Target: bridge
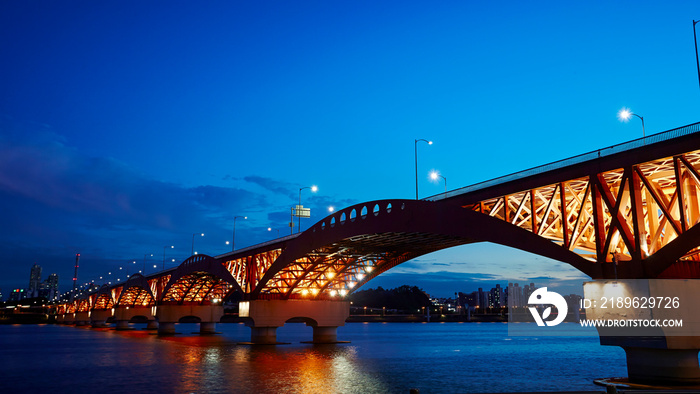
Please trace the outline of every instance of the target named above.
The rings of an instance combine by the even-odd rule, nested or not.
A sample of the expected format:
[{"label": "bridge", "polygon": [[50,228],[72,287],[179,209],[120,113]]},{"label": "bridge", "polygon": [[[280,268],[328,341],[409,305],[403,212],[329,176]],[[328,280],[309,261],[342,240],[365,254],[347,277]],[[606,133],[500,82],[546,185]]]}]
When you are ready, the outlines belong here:
[{"label": "bridge", "polygon": [[[174,333],[174,324],[186,316],[198,317],[201,333],[212,333],[223,314],[222,302],[238,293],[240,316],[249,318],[252,344],[276,344],[276,329],[292,318],[302,318],[313,330],[313,342],[337,342],[337,327],[343,325],[350,312],[347,296],[375,277],[404,262],[435,251],[476,242],[497,243],[567,263],[595,279],[700,279],[700,130],[700,123],[696,123],[420,200],[393,199],[365,202],[336,211],[302,232],[217,256],[193,255],[176,268],[145,276],[134,274],[123,284],[108,286],[56,306],[58,321],[101,326],[111,316],[119,329],[127,326],[129,320],[139,316],[164,335]],[[633,338],[601,336],[601,344],[621,346],[627,351],[630,380],[700,383],[698,360],[700,335],[679,340],[660,336],[642,344]],[[681,367],[659,370],[658,361]]]}]

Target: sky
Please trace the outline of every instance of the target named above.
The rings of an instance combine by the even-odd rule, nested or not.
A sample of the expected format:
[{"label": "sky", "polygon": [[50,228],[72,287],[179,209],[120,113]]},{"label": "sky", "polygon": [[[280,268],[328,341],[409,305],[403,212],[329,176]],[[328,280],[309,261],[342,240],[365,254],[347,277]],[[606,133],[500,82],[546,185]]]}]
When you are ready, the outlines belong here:
[{"label": "sky", "polygon": [[[248,216],[236,221],[236,249],[288,234],[289,208],[298,203],[300,188],[317,185],[319,191],[301,190],[302,205],[311,208],[311,219],[302,219],[303,230],[327,215],[329,205],[338,208],[376,199],[415,198],[414,140],[427,138],[435,143],[417,145],[420,198],[442,193],[445,184],[431,182],[427,175],[434,169],[445,177],[450,190],[641,137],[641,122],[635,118],[624,124],[615,116],[623,106],[644,117],[647,135],[700,121],[700,100],[692,21],[700,18],[698,1],[596,1],[486,2],[466,1],[240,2],[0,1],[0,195],[0,290],[6,296],[12,288],[27,288],[32,264],[43,266],[42,278],[58,272],[62,292],[71,288],[75,253],[81,253],[79,281],[86,282],[121,271],[176,265],[195,251],[215,256],[230,250],[234,216]],[[587,277],[565,264],[500,246],[479,243],[445,250],[407,262],[368,282],[365,287],[415,285],[438,297],[512,281],[579,284]]]}]

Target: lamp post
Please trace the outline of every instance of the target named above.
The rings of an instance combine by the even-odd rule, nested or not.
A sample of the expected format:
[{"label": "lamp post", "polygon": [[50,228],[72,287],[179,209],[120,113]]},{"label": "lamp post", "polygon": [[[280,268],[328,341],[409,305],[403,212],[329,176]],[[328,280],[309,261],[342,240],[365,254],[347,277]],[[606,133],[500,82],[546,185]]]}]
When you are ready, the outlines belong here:
[{"label": "lamp post", "polygon": [[428,145],[432,145],[432,141],[430,141],[423,139],[415,139],[414,142],[415,163],[415,167],[416,189],[416,200],[418,200],[418,175],[417,156],[417,144],[420,140],[421,141],[428,143]]},{"label": "lamp post", "polygon": [[[162,268],[164,271],[165,267],[165,258],[166,250],[168,247],[169,246],[164,246]],[[172,249],[175,247],[172,245],[169,247]]]},{"label": "lamp post", "polygon": [[[145,277],[146,271],[146,262],[147,258],[149,255],[147,252],[145,255],[144,253],[144,259],[143,274]],[[150,254],[151,258],[153,255],[154,254]]]},{"label": "lamp post", "polygon": [[436,171],[434,171],[430,173],[430,178],[435,181],[438,181],[439,178],[442,178],[444,181],[445,194],[447,191],[447,184],[446,177],[445,177],[441,175]]},{"label": "lamp post", "polygon": [[618,118],[622,121],[627,122],[630,118],[631,116],[635,116],[639,118],[640,119],[642,123],[643,133],[643,137],[645,137],[645,133],[644,118],[641,116],[637,114],[633,113],[628,109],[626,108],[622,108],[618,113]]},{"label": "lamp post", "polygon": [[[275,230],[277,231],[277,236],[279,239],[279,229],[273,229]],[[267,231],[268,230],[270,232],[273,230],[271,227],[268,227]]]},{"label": "lamp post", "polygon": [[[309,189],[313,192],[315,193],[318,189],[317,186],[313,185],[314,186],[307,187],[303,187],[299,189],[299,201],[298,208],[302,207],[301,206],[301,191],[305,189]],[[298,222],[298,231],[299,233],[301,229],[300,225],[300,221],[301,217],[300,212],[297,212]]]},{"label": "lamp post", "polygon": [[[199,233],[193,233],[192,238],[192,248],[191,255],[194,255],[194,242],[195,236]],[[201,234],[202,238],[204,235],[202,232]]]},{"label": "lamp post", "polygon": [[247,216],[235,216],[234,219],[233,229],[232,242],[232,251],[234,251],[235,247],[235,236],[236,220],[239,218],[247,219]]},{"label": "lamp post", "polygon": [[693,20],[694,39],[696,54],[696,63],[698,74],[698,81],[700,86],[700,60],[698,60],[698,48],[697,43],[696,30],[695,26],[700,20],[697,21]]}]

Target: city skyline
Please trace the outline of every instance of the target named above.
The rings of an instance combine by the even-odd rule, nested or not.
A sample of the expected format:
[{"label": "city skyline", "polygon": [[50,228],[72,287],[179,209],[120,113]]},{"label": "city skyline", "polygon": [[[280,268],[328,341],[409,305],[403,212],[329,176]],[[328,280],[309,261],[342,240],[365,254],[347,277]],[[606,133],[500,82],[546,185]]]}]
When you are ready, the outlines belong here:
[{"label": "city skyline", "polygon": [[[73,5],[6,3],[0,5],[0,52],[7,61],[1,65],[0,120],[0,204],[5,225],[1,226],[0,289],[23,287],[28,269],[36,263],[63,278],[72,278],[75,253],[81,253],[80,282],[89,281],[128,264],[150,272],[182,262],[193,250],[215,256],[230,250],[235,216],[248,216],[236,223],[235,244],[238,249],[288,234],[289,211],[299,200],[313,212],[300,223],[304,229],[326,216],[328,210],[375,199],[415,197],[414,140],[429,139],[433,145],[417,144],[419,197],[442,194],[445,184],[428,179],[433,169],[446,178],[450,190],[643,136],[638,119],[620,123],[616,114],[623,106],[645,117],[647,135],[695,122],[700,101],[690,21],[700,15],[700,6],[687,0],[665,5],[643,2],[607,4],[480,4],[445,3],[428,7],[414,3],[289,5],[281,2],[269,6],[217,3],[168,7],[157,2],[141,6],[138,13],[112,4]],[[434,295],[496,280],[579,284],[588,277],[562,263],[495,245],[477,244],[434,253],[404,263],[368,283],[365,287],[415,285]],[[68,290],[70,281],[63,279],[61,292]],[[319,191],[299,190],[316,184]]]}]

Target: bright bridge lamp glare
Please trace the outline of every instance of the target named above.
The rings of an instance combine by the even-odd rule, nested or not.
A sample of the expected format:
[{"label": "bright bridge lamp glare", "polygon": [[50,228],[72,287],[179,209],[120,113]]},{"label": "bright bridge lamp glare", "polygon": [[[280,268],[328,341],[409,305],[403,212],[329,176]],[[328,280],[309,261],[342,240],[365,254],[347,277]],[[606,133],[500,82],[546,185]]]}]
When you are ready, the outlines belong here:
[{"label": "bright bridge lamp glare", "polygon": [[415,171],[416,191],[416,200],[418,200],[418,174],[417,153],[417,143],[423,141],[421,142],[425,142],[429,145],[433,145],[433,142],[428,140],[422,139],[415,139],[414,142],[415,167]]},{"label": "bright bridge lamp glare", "polygon": [[645,131],[644,118],[641,116],[632,112],[631,111],[630,109],[626,108],[623,107],[618,113],[618,119],[623,122],[628,122],[631,117],[634,116],[638,117],[641,121],[643,130],[643,137],[645,137]]},{"label": "bright bridge lamp glare", "polygon": [[[302,190],[306,189],[310,189],[312,193],[316,193],[318,191],[318,187],[315,185],[311,185],[313,186],[299,188],[299,196],[297,210],[296,215],[298,218],[298,232],[300,232],[301,228],[301,223],[302,211],[301,198],[301,194]],[[294,224],[290,224],[290,229],[291,227]],[[310,211],[306,212],[310,215]],[[309,216],[303,216],[306,217],[311,217]],[[293,234],[293,230],[292,228],[292,232]]]},{"label": "bright bridge lamp glare", "polygon": [[445,194],[447,191],[447,184],[446,177],[445,177],[441,175],[436,171],[432,171],[430,174],[430,179],[437,182],[440,179],[438,178],[442,178],[444,180],[444,184]]}]

